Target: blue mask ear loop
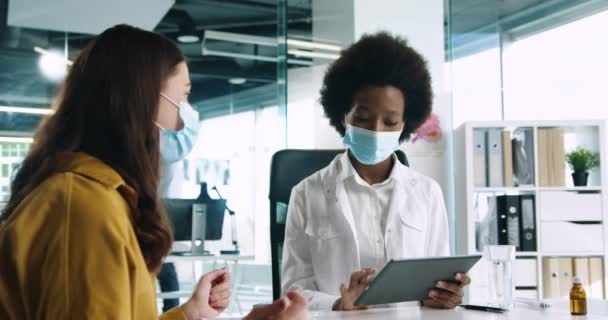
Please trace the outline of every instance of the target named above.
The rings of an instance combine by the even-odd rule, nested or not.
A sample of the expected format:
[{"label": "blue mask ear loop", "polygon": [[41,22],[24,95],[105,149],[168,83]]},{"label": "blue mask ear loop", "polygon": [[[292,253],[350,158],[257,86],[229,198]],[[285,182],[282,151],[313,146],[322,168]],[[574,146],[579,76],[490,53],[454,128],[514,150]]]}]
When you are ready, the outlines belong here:
[{"label": "blue mask ear loop", "polygon": [[174,101],[174,100],[170,98],[166,95],[164,93],[160,92],[160,95],[167,100],[176,108],[179,110],[180,109],[179,104]]},{"label": "blue mask ear loop", "polygon": [[[175,101],[174,101],[162,92],[160,92],[161,97],[165,98],[168,101],[176,108],[178,109],[178,113],[180,109],[179,104],[175,103]],[[169,130],[162,126],[156,121],[154,121],[154,124],[161,129],[165,130]],[[183,119],[182,120],[183,122]]]}]

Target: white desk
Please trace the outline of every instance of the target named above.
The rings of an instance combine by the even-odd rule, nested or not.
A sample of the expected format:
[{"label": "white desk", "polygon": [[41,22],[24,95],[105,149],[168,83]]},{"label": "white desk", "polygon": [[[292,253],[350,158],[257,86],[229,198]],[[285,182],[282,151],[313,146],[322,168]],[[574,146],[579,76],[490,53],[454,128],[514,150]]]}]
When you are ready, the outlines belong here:
[{"label": "white desk", "polygon": [[[567,301],[561,301],[559,302],[552,302],[552,307],[545,310],[537,310],[525,307],[518,306],[509,312],[502,314],[468,310],[460,308],[453,310],[437,310],[425,308],[414,307],[410,307],[394,309],[374,309],[363,311],[341,312],[311,312],[311,319],[336,320],[341,319],[356,320],[354,319],[377,320],[390,320],[394,319],[405,320],[483,320],[541,320],[563,319],[608,320],[608,305],[606,301],[590,301],[589,306],[589,315],[576,317],[570,315]],[[222,319],[243,319],[241,318],[219,318]]]},{"label": "white desk", "polygon": [[255,256],[227,255],[174,255],[168,255],[164,262],[211,262],[216,263],[219,261],[229,262],[233,262],[237,263],[240,261],[251,261],[255,259]]}]

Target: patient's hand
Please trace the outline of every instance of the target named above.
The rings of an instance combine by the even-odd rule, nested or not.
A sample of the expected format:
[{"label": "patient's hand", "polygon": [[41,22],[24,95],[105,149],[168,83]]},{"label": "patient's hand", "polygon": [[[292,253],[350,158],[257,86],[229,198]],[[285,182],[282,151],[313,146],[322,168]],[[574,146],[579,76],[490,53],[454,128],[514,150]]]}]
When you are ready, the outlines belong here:
[{"label": "patient's hand", "polygon": [[261,307],[255,308],[246,316],[244,320],[305,320],[309,319],[309,315],[307,307],[307,299],[294,292],[290,292],[283,298],[274,302],[273,304]]},{"label": "patient's hand", "polygon": [[351,276],[350,283],[348,287],[343,283],[340,287],[341,297],[334,305],[333,310],[337,311],[341,311],[360,310],[366,309],[366,307],[358,306],[354,306],[354,303],[367,287],[371,281],[370,275],[371,276],[376,273],[376,269],[364,269],[358,272],[354,272]]},{"label": "patient's hand", "polygon": [[228,307],[231,294],[230,290],[231,286],[231,278],[229,273],[224,269],[219,269],[205,274],[199,281],[194,291],[192,296],[181,308],[188,320],[215,318]]}]

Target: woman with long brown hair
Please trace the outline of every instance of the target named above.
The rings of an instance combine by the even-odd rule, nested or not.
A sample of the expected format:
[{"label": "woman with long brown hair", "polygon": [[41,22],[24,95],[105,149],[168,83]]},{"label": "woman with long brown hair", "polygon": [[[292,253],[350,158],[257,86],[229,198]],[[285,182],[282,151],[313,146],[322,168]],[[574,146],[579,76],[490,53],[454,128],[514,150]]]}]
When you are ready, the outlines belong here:
[{"label": "woman with long brown hair", "polygon": [[[172,244],[172,232],[165,212],[158,198],[160,154],[159,135],[183,129],[182,114],[192,111],[186,101],[191,86],[184,57],[174,43],[157,34],[121,24],[106,30],[82,51],[71,68],[56,101],[56,112],[43,122],[35,135],[34,143],[13,182],[11,196],[0,218],[0,319],[152,319],[157,317],[154,275],[159,269]],[[224,270],[216,270],[201,278],[192,296],[185,304],[162,315],[162,319],[198,319],[215,317],[228,306],[230,297],[230,275]],[[270,306],[255,310],[248,319],[259,319],[273,315],[287,317],[305,312],[306,302],[299,296],[292,294]]]}]

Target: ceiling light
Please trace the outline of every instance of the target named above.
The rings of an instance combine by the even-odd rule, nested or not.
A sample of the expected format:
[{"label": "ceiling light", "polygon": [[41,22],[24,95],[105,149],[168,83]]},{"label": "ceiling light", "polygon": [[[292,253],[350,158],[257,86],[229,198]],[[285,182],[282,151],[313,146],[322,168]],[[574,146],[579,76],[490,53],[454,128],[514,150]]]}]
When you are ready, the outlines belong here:
[{"label": "ceiling light", "polygon": [[48,50],[38,47],[34,47],[34,51],[41,54],[38,62],[38,66],[42,74],[49,79],[53,81],[60,81],[66,76],[67,72],[67,67],[72,64],[63,54],[58,51],[52,50]]},{"label": "ceiling light", "polygon": [[291,46],[298,47],[308,48],[313,49],[319,49],[331,51],[340,51],[341,47],[336,45],[326,44],[321,43],[304,41],[292,39],[287,39],[287,44]]},{"label": "ceiling light", "polygon": [[323,59],[334,60],[339,58],[339,55],[337,54],[324,53],[308,51],[298,50],[288,50],[288,53],[296,56],[314,58],[319,58]]},{"label": "ceiling light", "polygon": [[186,15],[183,22],[179,26],[179,32],[176,38],[178,42],[183,43],[195,43],[201,41],[198,31],[196,30],[196,26],[194,22],[190,16]]},{"label": "ceiling light", "polygon": [[5,143],[25,143],[30,144],[34,142],[33,138],[29,137],[0,137],[0,142]]},{"label": "ceiling light", "polygon": [[[49,52],[50,51],[43,48],[35,46],[33,49],[36,52],[42,55]],[[74,62],[67,58],[64,58],[65,61],[68,66],[72,66]]]},{"label": "ceiling light", "polygon": [[33,114],[42,115],[49,115],[54,113],[54,110],[45,108],[22,107],[13,106],[0,106],[0,112],[17,113]]},{"label": "ceiling light", "polygon": [[205,40],[209,39],[241,43],[258,45],[267,46],[277,46],[277,40],[273,38],[260,36],[256,36],[241,34],[227,32],[208,30],[205,33]]},{"label": "ceiling light", "polygon": [[200,41],[200,39],[198,35],[188,34],[182,34],[177,36],[177,40],[182,43],[195,43]]},{"label": "ceiling light", "polygon": [[[207,49],[203,46],[202,51],[202,56],[214,56],[241,59],[260,61],[270,62],[274,62],[274,63],[278,62],[278,58],[269,56],[264,56],[252,54],[246,54],[215,50],[211,50]],[[295,59],[287,59],[287,63],[297,65],[301,65],[308,66],[313,65],[311,61]]]},{"label": "ceiling light", "polygon": [[[209,39],[257,45],[266,46],[277,46],[279,42],[275,38],[234,33],[218,31],[208,30],[205,33],[205,39]],[[287,39],[287,43],[289,46],[305,48],[326,50],[331,51],[340,51],[342,48],[336,45],[305,41],[293,39]]]},{"label": "ceiling light", "polygon": [[246,83],[247,81],[247,79],[243,78],[231,78],[228,80],[230,84],[235,85],[242,85]]},{"label": "ceiling light", "polygon": [[172,11],[172,15],[175,19],[178,27],[178,32],[176,36],[176,40],[181,43],[195,43],[201,41],[201,38],[195,22],[192,17],[187,11],[183,10],[176,10]]}]

